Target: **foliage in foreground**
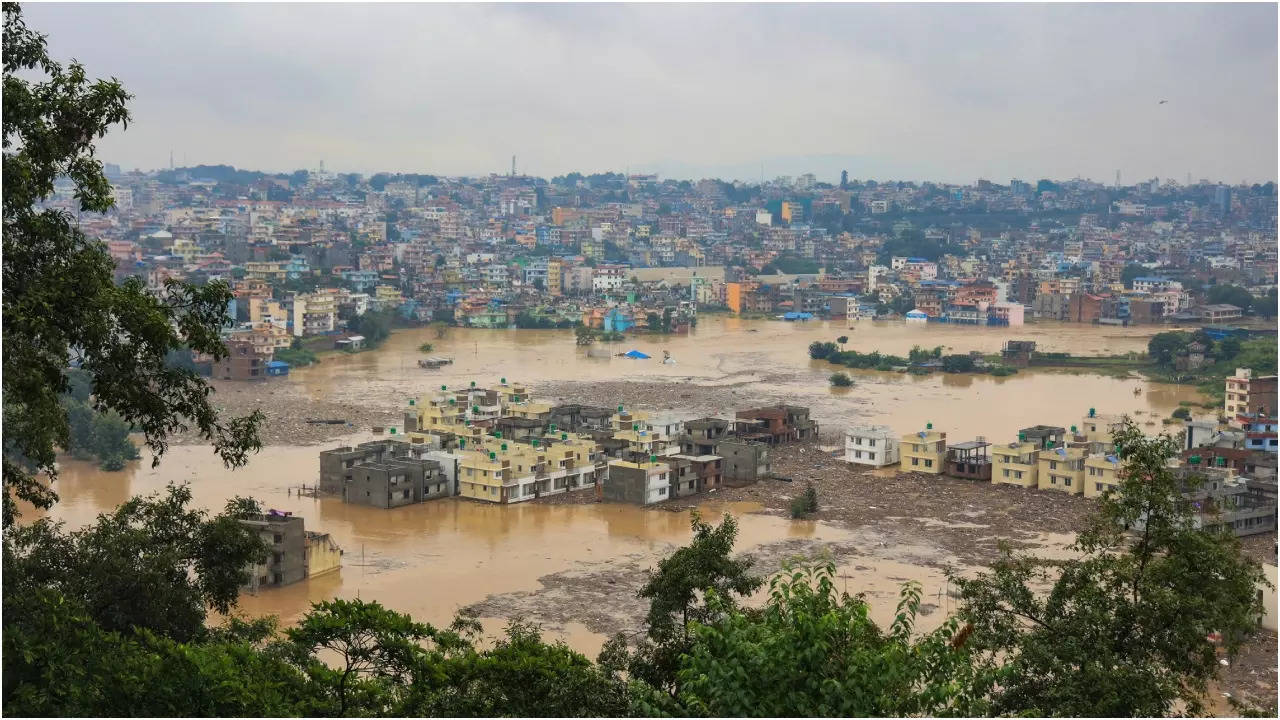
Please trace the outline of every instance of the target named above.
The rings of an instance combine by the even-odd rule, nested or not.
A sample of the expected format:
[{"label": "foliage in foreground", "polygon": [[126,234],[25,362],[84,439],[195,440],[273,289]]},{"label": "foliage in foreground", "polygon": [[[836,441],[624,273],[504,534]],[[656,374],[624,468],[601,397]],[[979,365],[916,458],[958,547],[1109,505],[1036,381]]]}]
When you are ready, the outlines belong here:
[{"label": "foliage in foreground", "polygon": [[974,579],[955,578],[962,595],[961,617],[975,626],[973,640],[996,685],[990,696],[994,712],[1005,714],[1119,716],[1166,716],[1180,700],[1193,712],[1201,710],[1201,696],[1219,666],[1210,634],[1220,633],[1227,652],[1235,650],[1256,625],[1261,608],[1255,589],[1263,579],[1258,566],[1240,554],[1239,544],[1229,530],[1202,530],[1195,525],[1193,503],[1182,495],[1187,486],[1165,464],[1181,447],[1169,434],[1147,439],[1136,426],[1129,422],[1115,436],[1116,452],[1124,464],[1124,479],[1116,491],[1105,497],[1090,525],[1075,541],[1078,558],[1055,562],[1009,552],[988,572]]},{"label": "foliage in foreground", "polygon": [[167,436],[193,427],[213,445],[226,465],[238,466],[258,447],[259,413],[224,422],[208,399],[209,385],[192,370],[166,362],[172,350],[188,349],[222,358],[227,351],[219,336],[232,291],[222,282],[199,286],[171,280],[160,295],[151,293],[139,277],[115,284],[114,262],[101,243],[83,235],[70,212],[38,207],[61,177],[71,181],[83,212],[106,212],[113,204],[111,188],[94,153],[94,142],[114,126],[128,123],[127,94],[116,80],[90,80],[78,62],[64,66],[50,60],[44,37],[27,28],[17,3],[5,3],[4,12],[3,167],[3,422],[5,429],[3,468],[3,526],[9,527],[18,513],[18,500],[46,510],[57,500],[51,484],[39,476],[56,477],[56,448],[70,446],[68,416],[61,400],[69,385],[67,370],[74,356],[92,380],[92,409],[117,413],[124,422],[139,429],[156,459],[167,450]]}]

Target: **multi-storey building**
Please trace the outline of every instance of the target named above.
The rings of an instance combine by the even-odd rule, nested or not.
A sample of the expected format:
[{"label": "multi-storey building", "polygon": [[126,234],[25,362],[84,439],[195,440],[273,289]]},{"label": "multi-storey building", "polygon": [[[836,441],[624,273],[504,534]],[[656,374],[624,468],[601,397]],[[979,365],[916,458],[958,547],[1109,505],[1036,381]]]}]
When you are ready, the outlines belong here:
[{"label": "multi-storey building", "polygon": [[1085,462],[1088,452],[1083,448],[1058,447],[1040,452],[1038,459],[1038,487],[1042,490],[1054,490],[1079,495],[1083,493],[1085,481]]},{"label": "multi-storey building", "polygon": [[899,441],[902,470],[932,474],[941,474],[945,471],[946,448],[946,433],[933,430],[931,422],[924,431],[903,435]]},{"label": "multi-storey building", "polygon": [[883,425],[854,425],[846,430],[844,459],[850,463],[875,467],[882,467],[895,464],[899,461],[899,438],[890,427]]}]

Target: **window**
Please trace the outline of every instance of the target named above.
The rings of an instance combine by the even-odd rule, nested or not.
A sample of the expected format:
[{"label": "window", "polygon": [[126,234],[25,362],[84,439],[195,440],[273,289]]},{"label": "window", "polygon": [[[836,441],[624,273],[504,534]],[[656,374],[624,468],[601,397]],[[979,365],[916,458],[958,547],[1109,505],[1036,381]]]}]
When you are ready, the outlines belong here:
[{"label": "window", "polygon": [[876,439],[872,438],[868,440],[868,445],[871,447],[875,447],[876,443]]},{"label": "window", "polygon": [[282,543],[283,539],[283,535],[278,533],[273,535],[273,543],[278,544]]},{"label": "window", "polygon": [[914,466],[918,466],[919,464],[919,458],[917,458],[913,457],[912,459],[911,457],[912,465]]},{"label": "window", "polygon": [[1066,487],[1070,487],[1071,485],[1071,478],[1069,477],[1064,477],[1064,483]]},{"label": "window", "polygon": [[666,496],[667,494],[667,490],[669,490],[665,487],[661,487],[663,488],[659,488],[658,493],[659,496]]},{"label": "window", "polygon": [[406,499],[410,497],[410,492],[412,492],[408,489],[405,489],[402,494],[402,498]]},{"label": "window", "polygon": [[1055,487],[1057,483],[1057,479],[1056,476],[1050,476],[1050,481],[1051,485],[1055,485]]},{"label": "window", "polygon": [[868,459],[872,461],[876,460],[875,459],[875,453],[868,452]]},{"label": "window", "polygon": [[932,467],[933,461],[928,459],[927,458],[924,462],[925,467]]},{"label": "window", "polygon": [[1055,461],[1050,461],[1050,469],[1052,470],[1056,470],[1057,468],[1058,463]]},{"label": "window", "polygon": [[1003,469],[1003,476],[1007,478],[1011,476],[1011,471],[1007,469]]},{"label": "window", "polygon": [[1105,486],[1101,483],[1095,483],[1095,487],[1097,492],[1102,492],[1104,487]]}]

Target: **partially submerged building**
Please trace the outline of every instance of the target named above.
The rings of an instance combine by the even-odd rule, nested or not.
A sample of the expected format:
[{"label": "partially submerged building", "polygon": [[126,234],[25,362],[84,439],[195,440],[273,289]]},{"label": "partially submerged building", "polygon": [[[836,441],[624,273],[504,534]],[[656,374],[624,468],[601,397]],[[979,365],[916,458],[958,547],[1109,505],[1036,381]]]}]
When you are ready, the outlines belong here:
[{"label": "partially submerged building", "polygon": [[671,493],[670,466],[664,462],[658,462],[656,457],[644,462],[633,462],[622,460],[610,461],[608,476],[603,482],[602,495],[604,500],[644,505],[648,505],[668,499]]},{"label": "partially submerged building", "polygon": [[883,467],[899,462],[899,438],[891,428],[885,425],[853,425],[846,430],[844,459],[848,462],[871,467]]},{"label": "partially submerged building", "polygon": [[905,435],[900,438],[901,467],[906,470],[931,474],[940,474],[945,470],[946,450],[946,433],[934,431],[932,423],[928,423],[925,430]]}]

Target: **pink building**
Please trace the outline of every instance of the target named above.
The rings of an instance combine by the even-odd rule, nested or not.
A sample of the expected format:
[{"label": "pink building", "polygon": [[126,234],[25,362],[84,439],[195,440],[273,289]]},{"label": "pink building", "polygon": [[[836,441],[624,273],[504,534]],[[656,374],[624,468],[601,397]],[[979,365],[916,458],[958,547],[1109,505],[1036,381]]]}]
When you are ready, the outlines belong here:
[{"label": "pink building", "polygon": [[1024,322],[1024,306],[1018,303],[996,302],[988,305],[988,325],[1022,326]]}]

